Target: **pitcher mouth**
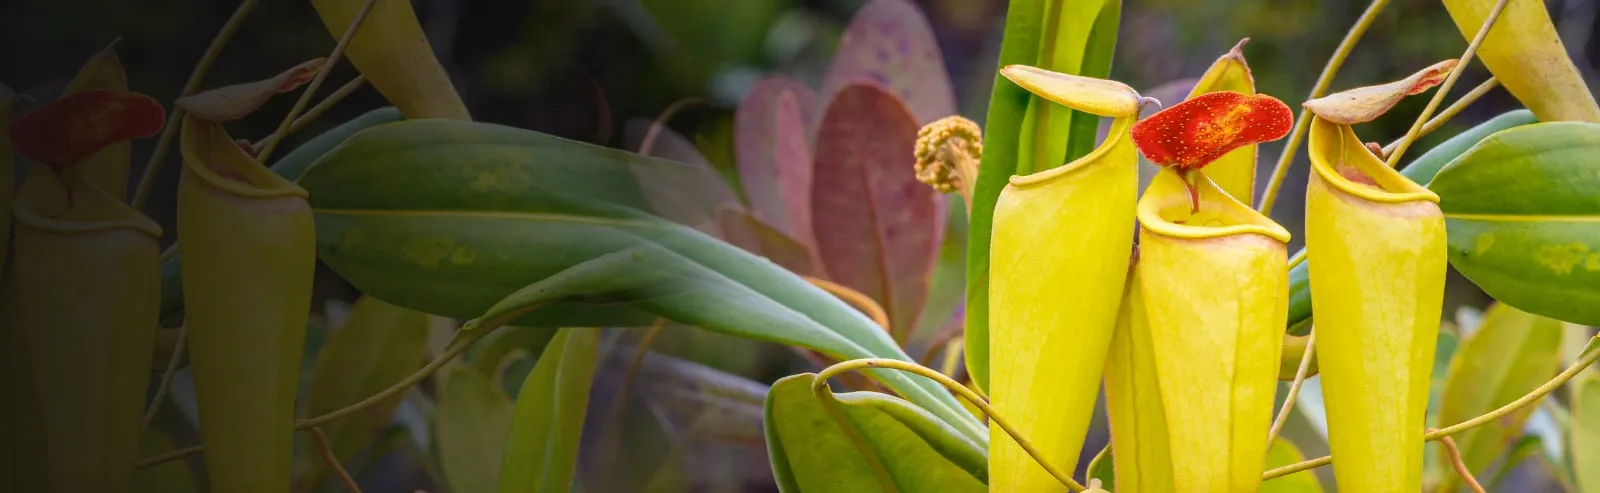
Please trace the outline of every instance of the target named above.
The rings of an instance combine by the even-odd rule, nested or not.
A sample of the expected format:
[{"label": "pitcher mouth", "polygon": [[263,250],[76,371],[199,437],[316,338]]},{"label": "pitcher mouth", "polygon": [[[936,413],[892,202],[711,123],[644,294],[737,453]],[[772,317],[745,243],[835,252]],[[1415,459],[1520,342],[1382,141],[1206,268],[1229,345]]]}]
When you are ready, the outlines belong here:
[{"label": "pitcher mouth", "polygon": [[1311,165],[1316,177],[1340,192],[1369,201],[1383,203],[1427,202],[1438,203],[1440,198],[1431,191],[1407,178],[1388,166],[1364,146],[1349,125],[1338,124],[1316,117],[1313,121],[1309,139]]},{"label": "pitcher mouth", "polygon": [[[46,166],[34,168],[24,180],[15,197],[14,215],[18,223],[38,230],[69,234],[118,229],[129,229],[154,238],[161,237],[162,228],[152,220],[86,180],[80,174],[72,173],[58,179]],[[67,193],[72,193],[70,205]]]},{"label": "pitcher mouth", "polygon": [[1101,161],[1119,146],[1129,145],[1131,141],[1130,131],[1138,117],[1121,117],[1114,119],[1110,130],[1105,140],[1090,153],[1079,159],[1064,165],[1026,175],[1017,175],[1010,177],[1009,185],[1020,189],[1038,187],[1078,173],[1082,170],[1095,165]]},{"label": "pitcher mouth", "polygon": [[302,188],[259,164],[236,145],[219,123],[187,117],[182,124],[181,148],[185,169],[191,171],[208,184],[238,195],[251,198],[308,197],[308,193]]},{"label": "pitcher mouth", "polygon": [[1292,237],[1285,228],[1224,192],[1201,172],[1191,170],[1188,181],[1175,170],[1168,168],[1160,171],[1153,179],[1138,203],[1138,219],[1143,228],[1160,235],[1185,239],[1206,239],[1245,234],[1258,234],[1286,244]]}]

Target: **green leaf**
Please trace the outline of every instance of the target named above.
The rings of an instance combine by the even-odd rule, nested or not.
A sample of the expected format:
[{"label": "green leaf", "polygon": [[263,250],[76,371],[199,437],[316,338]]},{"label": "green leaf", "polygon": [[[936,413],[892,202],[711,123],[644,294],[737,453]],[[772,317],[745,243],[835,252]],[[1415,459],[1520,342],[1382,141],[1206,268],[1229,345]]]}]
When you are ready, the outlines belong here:
[{"label": "green leaf", "polygon": [[509,398],[486,376],[465,365],[452,365],[444,370],[435,416],[435,438],[432,445],[441,467],[445,482],[453,492],[497,492],[503,451],[507,442],[514,408]]},{"label": "green leaf", "polygon": [[598,355],[599,329],[567,328],[561,330],[552,340],[523,384],[514,413],[510,435],[501,466],[500,491],[508,493],[530,491],[567,491],[571,489],[590,390]]},{"label": "green leaf", "polygon": [[[1440,425],[1452,425],[1483,414],[1516,400],[1553,376],[1559,363],[1561,328],[1557,321],[1520,311],[1500,302],[1488,310],[1480,327],[1462,341],[1453,357],[1440,404],[1439,421]],[[1464,463],[1475,475],[1481,475],[1520,433],[1535,407],[1529,406],[1489,423],[1454,436]],[[1440,491],[1454,491],[1455,476],[1447,476]]]},{"label": "green leaf", "polygon": [[[383,107],[369,112],[316,136],[280,159],[270,168],[273,172],[290,180],[297,180],[314,161],[359,131],[383,124],[398,121],[402,118],[398,110],[392,107]],[[162,264],[162,297],[160,314],[165,326],[174,327],[180,325],[184,312],[181,276],[181,255],[175,255]]]},{"label": "green leaf", "polygon": [[[769,456],[781,492],[818,491],[887,491],[881,481],[890,482],[897,491],[911,492],[986,491],[986,453],[977,442],[971,441],[924,411],[898,399],[880,393],[858,392],[837,395],[832,412],[810,389],[816,375],[810,373],[781,378],[769,391],[765,406],[765,425]],[[843,421],[850,429],[840,428]]]},{"label": "green leaf", "polygon": [[[1260,487],[1259,493],[1322,493],[1322,487],[1313,471],[1304,471],[1271,479],[1263,482]],[[1271,444],[1267,454],[1265,469],[1271,469],[1285,466],[1306,460],[1303,454],[1290,440],[1280,437]]]},{"label": "green leaf", "polygon": [[1110,491],[1115,491],[1115,476],[1114,461],[1112,457],[1112,451],[1109,445],[1099,452],[1090,462],[1087,468],[1088,479],[1097,479],[1101,481],[1101,488]]},{"label": "green leaf", "polygon": [[1450,264],[1496,299],[1531,313],[1586,325],[1600,325],[1600,199],[1600,174],[1594,165],[1594,157],[1600,150],[1600,123],[1553,122],[1522,126],[1493,134],[1441,170],[1429,187],[1441,197],[1440,207],[1446,215]]},{"label": "green leaf", "polygon": [[[387,388],[419,368],[427,357],[428,322],[425,314],[391,305],[370,297],[362,297],[355,304],[347,322],[327,338],[318,354],[306,398],[306,415],[321,415],[360,401]],[[370,447],[383,429],[387,427],[403,395],[396,396],[354,415],[325,425],[323,429],[337,458],[353,470],[352,460]],[[314,461],[308,476],[309,484],[314,487],[324,480],[327,472],[324,461]]]},{"label": "green leaf", "polygon": [[[1537,123],[1532,113],[1527,110],[1515,110],[1503,114],[1460,133],[1422,154],[1401,170],[1401,174],[1420,184],[1428,185],[1443,167],[1489,136],[1506,129]],[[1309,258],[1289,271],[1290,297],[1287,324],[1291,335],[1303,336],[1309,332],[1310,326],[1306,323],[1312,316],[1309,282]]]},{"label": "green leaf", "polygon": [[1121,8],[1120,0],[1077,1],[1015,0],[1009,4],[999,59],[984,127],[984,152],[974,193],[968,242],[966,323],[967,367],[980,388],[988,387],[988,259],[993,210],[999,195],[1013,174],[1029,174],[1065,164],[1069,157],[1086,154],[1094,145],[1099,120],[1091,115],[1075,116],[1073,111],[1040,98],[1011,83],[998,73],[998,68],[1019,63],[1070,74],[1105,78],[1109,72]]},{"label": "green leaf", "polygon": [[[808,347],[841,359],[875,357],[910,360],[878,326],[855,309],[771,262],[688,228],[646,214],[630,166],[684,166],[528,131],[488,124],[433,120],[419,120],[387,125],[358,134],[307,172],[300,184],[310,192],[317,219],[320,259],[362,291],[398,305],[459,319],[476,316],[527,326],[642,326],[659,316],[687,325],[749,338]],[[981,426],[941,387],[897,372],[876,373],[889,386],[975,438],[985,435]]]},{"label": "green leaf", "polygon": [[535,327],[520,327],[514,326],[499,329],[483,338],[469,349],[466,356],[480,374],[489,376],[497,382],[504,377],[503,373],[512,358],[524,356],[534,359],[543,352],[558,331],[554,329]]},{"label": "green leaf", "polygon": [[1574,384],[1572,396],[1572,419],[1569,431],[1571,469],[1575,474],[1576,482],[1580,492],[1600,491],[1600,373],[1590,370]]}]

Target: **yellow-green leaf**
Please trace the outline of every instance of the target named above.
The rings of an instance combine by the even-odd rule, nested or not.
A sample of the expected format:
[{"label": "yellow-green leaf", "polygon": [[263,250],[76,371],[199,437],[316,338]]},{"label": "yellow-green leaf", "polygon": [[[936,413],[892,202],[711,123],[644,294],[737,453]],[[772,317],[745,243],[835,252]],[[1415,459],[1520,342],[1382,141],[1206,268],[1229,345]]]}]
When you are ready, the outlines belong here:
[{"label": "yellow-green leaf", "polygon": [[[471,120],[470,115],[446,72],[435,57],[433,49],[426,38],[409,1],[379,1],[374,5],[348,46],[345,55],[369,82],[409,119],[437,118]],[[312,0],[312,4],[334,39],[341,39],[367,0]]]},{"label": "yellow-green leaf", "polygon": [[[119,200],[125,199],[131,150],[131,142],[123,141],[104,148],[77,163],[75,167],[87,180]],[[124,69],[115,51],[119,38],[91,57],[68,84],[63,96],[94,90],[125,91],[129,89]]]},{"label": "yellow-green leaf", "polygon": [[586,415],[588,399],[598,356],[599,329],[591,328],[564,328],[553,338],[524,382],[519,394],[501,467],[499,492],[506,493],[533,491],[565,492],[570,490],[577,461],[578,449]]},{"label": "yellow-green leaf", "polygon": [[435,436],[432,443],[433,451],[441,466],[444,482],[453,492],[492,492],[498,489],[502,453],[508,440],[514,404],[493,382],[490,378],[467,365],[452,365],[445,370],[441,381],[435,417]]},{"label": "yellow-green leaf", "polygon": [[1589,371],[1574,384],[1571,409],[1570,440],[1570,453],[1572,468],[1580,492],[1593,492],[1600,491],[1600,372]]},{"label": "yellow-green leaf", "polygon": [[[1292,474],[1271,479],[1263,482],[1257,493],[1323,493],[1321,485],[1313,471],[1303,471]],[[1265,469],[1271,469],[1285,466],[1306,460],[1304,456],[1294,443],[1280,436],[1271,445],[1267,453]]]},{"label": "yellow-green leaf", "polygon": [[[1477,52],[1477,56],[1504,86],[1542,121],[1577,121],[1600,122],[1600,108],[1582,76],[1567,54],[1567,50],[1553,24],[1542,0],[1511,0]],[[1498,0],[1443,0],[1444,4],[1465,39],[1473,40]]]},{"label": "yellow-green leaf", "polygon": [[[1480,326],[1462,341],[1452,359],[1441,401],[1438,423],[1443,426],[1452,425],[1480,415],[1509,403],[1529,392],[1553,376],[1559,363],[1561,330],[1559,322],[1520,311],[1508,305],[1497,303],[1486,312]],[[1528,406],[1489,423],[1454,436],[1465,464],[1476,475],[1481,476],[1521,433],[1523,425],[1536,407]],[[1458,480],[1448,474],[1440,491],[1454,491]]]},{"label": "yellow-green leaf", "polygon": [[[1253,96],[1256,92],[1253,75],[1242,53],[1243,48],[1250,39],[1246,38],[1238,42],[1230,51],[1219,57],[1194,85],[1188,95],[1188,99],[1211,92],[1230,91]],[[1213,179],[1225,192],[1246,204],[1254,203],[1254,196],[1257,155],[1257,145],[1247,145],[1229,152],[1206,167],[1207,176]]]},{"label": "yellow-green leaf", "polygon": [[[426,314],[394,306],[367,295],[356,301],[350,318],[327,338],[318,354],[306,396],[306,415],[320,415],[358,402],[387,388],[419,368],[426,358],[428,325]],[[388,422],[403,395],[397,395],[352,416],[322,426],[336,457],[350,469],[355,469],[350,462],[370,447]],[[314,461],[307,479],[312,488],[316,486],[327,472],[324,461]]]}]

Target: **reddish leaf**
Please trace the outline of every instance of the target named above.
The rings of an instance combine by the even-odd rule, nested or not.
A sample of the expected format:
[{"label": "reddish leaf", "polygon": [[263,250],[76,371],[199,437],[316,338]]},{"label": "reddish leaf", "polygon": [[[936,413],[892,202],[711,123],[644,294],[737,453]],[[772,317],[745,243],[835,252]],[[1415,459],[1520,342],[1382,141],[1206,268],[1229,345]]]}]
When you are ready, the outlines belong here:
[{"label": "reddish leaf", "polygon": [[809,195],[811,179],[811,160],[805,134],[806,125],[814,119],[815,96],[812,91],[801,83],[783,77],[772,77],[757,82],[741,102],[735,114],[735,149],[739,176],[752,213],[804,242],[809,239]]},{"label": "reddish leaf", "polygon": [[166,117],[163,107],[152,98],[135,92],[103,90],[90,90],[69,95],[40,107],[16,120],[9,134],[18,152],[34,161],[53,166],[66,166],[74,164],[101,149],[119,142],[152,136],[162,129]]},{"label": "reddish leaf", "polygon": [[718,209],[718,217],[721,229],[721,238],[749,252],[766,257],[773,262],[796,274],[807,275],[814,275],[812,255],[809,249],[797,240],[785,234],[772,225],[742,209],[730,205],[726,205]]},{"label": "reddish leaf", "polygon": [[899,98],[879,86],[862,84],[845,87],[831,102],[822,118],[816,148],[812,209],[817,252],[830,279],[874,298],[890,315],[893,335],[902,336],[912,329],[926,299],[930,275],[943,232],[945,214],[943,197],[915,178],[913,149],[919,126]]},{"label": "reddish leaf", "polygon": [[1198,169],[1239,147],[1277,140],[1285,136],[1293,124],[1293,114],[1284,103],[1268,95],[1245,95],[1231,90],[1200,95],[1161,111],[1135,124],[1132,129],[1132,137],[1140,151],[1151,163],[1184,169]]},{"label": "reddish leaf", "polygon": [[919,125],[956,113],[955,97],[938,44],[924,15],[916,6],[905,0],[874,0],[857,11],[841,38],[835,56],[824,77],[820,94],[828,98],[863,77],[892,89],[909,107]]}]

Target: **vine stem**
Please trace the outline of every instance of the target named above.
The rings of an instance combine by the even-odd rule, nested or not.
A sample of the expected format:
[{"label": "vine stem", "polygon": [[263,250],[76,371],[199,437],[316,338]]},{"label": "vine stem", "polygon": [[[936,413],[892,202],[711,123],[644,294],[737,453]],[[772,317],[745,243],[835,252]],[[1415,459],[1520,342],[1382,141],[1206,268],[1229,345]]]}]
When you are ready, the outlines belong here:
[{"label": "vine stem", "polygon": [[352,493],[363,493],[354,479],[337,459],[326,435],[320,427],[312,427],[310,431],[325,463],[332,469],[345,485],[347,490]]},{"label": "vine stem", "polygon": [[326,62],[306,87],[289,112],[280,123],[276,131],[267,138],[256,158],[258,162],[265,163],[289,132],[290,128],[331,72],[333,67],[339,62],[351,41],[376,3],[376,0],[366,0],[360,8],[328,57]]},{"label": "vine stem", "polygon": [[[1498,79],[1490,77],[1453,103],[1423,125],[1417,139],[1429,134],[1457,115],[1472,103],[1500,85]],[[1400,138],[1383,147],[1384,157],[1393,154],[1397,146],[1402,142],[1403,138]]]},{"label": "vine stem", "polygon": [[[230,39],[257,4],[258,0],[242,0],[214,38],[196,65],[181,91],[178,97],[185,97],[196,92],[226,43]],[[170,116],[159,137],[148,162],[142,173],[131,204],[134,209],[141,210],[147,202],[154,183],[175,136],[175,132],[186,112],[182,108],[174,104]]]},{"label": "vine stem", "polygon": [[642,139],[639,147],[638,154],[649,156],[654,149],[654,145],[660,134],[666,127],[666,122],[680,112],[691,107],[709,104],[705,99],[691,97],[677,100],[666,107],[651,124]]},{"label": "vine stem", "polygon": [[[1423,437],[1428,441],[1438,440],[1491,422],[1537,401],[1559,388],[1600,359],[1600,348],[1595,345],[1600,342],[1600,335],[1590,339],[1590,348],[1572,365],[1553,378],[1518,399],[1499,408],[1479,416],[1445,428],[1428,431]],[[1324,456],[1266,471],[1263,476],[1263,480],[1270,479],[1331,464],[1333,460],[1332,456]]]},{"label": "vine stem", "polygon": [[[1391,0],[1373,0],[1348,32],[1328,61],[1306,100],[1319,98],[1324,95],[1338,71],[1360,39]],[[1279,157],[1257,210],[1269,216],[1288,169],[1297,153],[1301,141],[1309,128],[1311,118],[1307,111],[1302,110],[1290,135]]]},{"label": "vine stem", "polygon": [[[468,349],[471,345],[503,326],[505,322],[537,307],[530,307],[507,316],[505,321],[499,321],[470,329],[461,329],[456,333],[457,338],[451,341],[444,352],[412,374],[382,391],[354,404],[311,418],[299,420],[295,423],[295,431],[306,431],[357,413],[408,390],[415,385],[428,377]],[[202,446],[195,446],[141,459],[136,464],[136,468],[143,468],[203,452]]]},{"label": "vine stem", "polygon": [[251,153],[259,155],[268,140],[276,140],[280,141],[297,132],[313,121],[320,117],[338,103],[365,85],[366,79],[360,74],[336,90],[291,123],[285,134],[274,133],[252,145]]},{"label": "vine stem", "polygon": [[[1036,447],[1019,433],[1014,426],[991,406],[988,401],[970,389],[947,376],[934,370],[915,363],[892,359],[878,358],[866,358],[846,361],[827,367],[817,374],[812,384],[812,391],[826,403],[834,400],[831,390],[827,383],[828,379],[843,373],[865,369],[890,369],[912,373],[933,380],[971,402],[986,414],[993,423],[997,425],[1016,442],[1042,467],[1064,485],[1074,492],[1084,491],[1086,487],[1072,479],[1070,475],[1046,461]],[[854,431],[849,427],[845,427],[847,434]]]},{"label": "vine stem", "polygon": [[843,285],[811,276],[802,276],[805,280],[817,287],[849,303],[866,314],[885,331],[891,331],[889,318],[885,310],[867,295]]},{"label": "vine stem", "polygon": [[181,326],[174,345],[173,352],[166,367],[156,392],[141,421],[141,432],[149,427],[164,402],[169,391],[177,368],[186,349],[187,337],[187,326]]},{"label": "vine stem", "polygon": [[1420,115],[1416,118],[1404,137],[1399,142],[1393,152],[1387,153],[1386,165],[1393,169],[1400,158],[1419,136],[1422,128],[1473,59],[1478,49],[1494,26],[1510,0],[1498,0],[1460,58],[1457,64],[1440,85]]},{"label": "vine stem", "polygon": [[1309,372],[1310,363],[1314,355],[1316,339],[1315,325],[1313,325],[1309,332],[1307,341],[1293,381],[1283,404],[1271,426],[1268,437],[1268,443],[1271,444],[1279,435],[1295,403]]},{"label": "vine stem", "polygon": [[[1454,470],[1474,493],[1486,493],[1483,487],[1472,474],[1469,468],[1465,465],[1455,441],[1449,437],[1442,437],[1441,441],[1447,452],[1448,457]],[[1435,431],[1431,429],[1428,431]]]}]

